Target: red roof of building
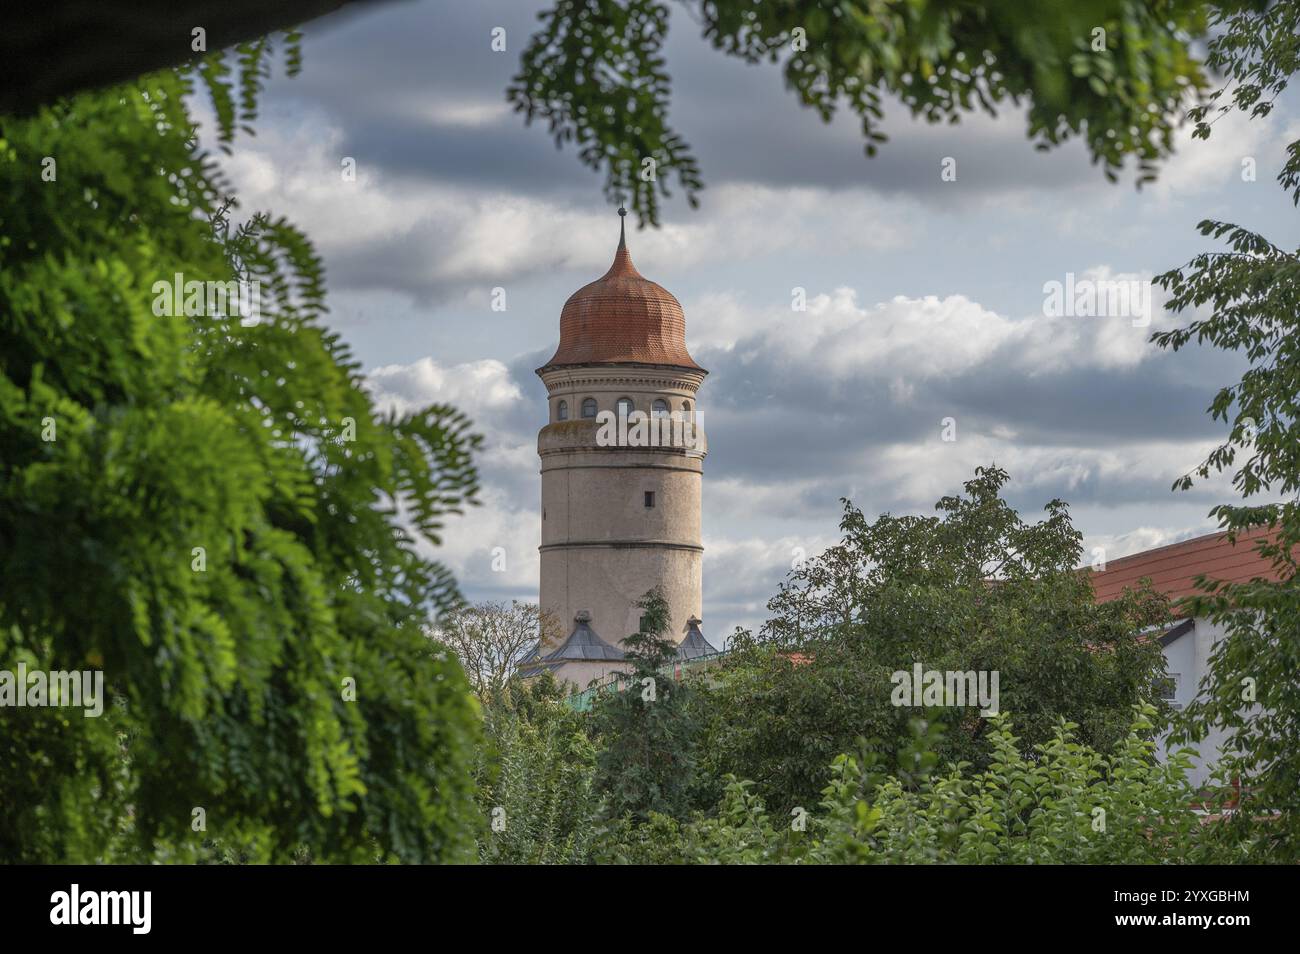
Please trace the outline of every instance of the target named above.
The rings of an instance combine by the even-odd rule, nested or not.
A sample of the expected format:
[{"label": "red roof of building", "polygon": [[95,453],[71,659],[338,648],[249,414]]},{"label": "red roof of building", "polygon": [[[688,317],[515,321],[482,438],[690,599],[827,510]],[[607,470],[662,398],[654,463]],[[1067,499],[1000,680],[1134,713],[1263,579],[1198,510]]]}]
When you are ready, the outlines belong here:
[{"label": "red roof of building", "polygon": [[1143,577],[1150,578],[1154,589],[1173,600],[1198,593],[1193,579],[1198,576],[1235,583],[1248,582],[1254,579],[1276,581],[1279,577],[1271,562],[1256,552],[1255,543],[1273,533],[1265,527],[1238,534],[1235,544],[1229,541],[1227,532],[1214,533],[1107,562],[1106,570],[1091,572],[1091,579],[1097,601],[1103,602],[1120,597],[1126,588],[1135,588]]},{"label": "red roof of building", "polygon": [[575,292],[564,305],[560,320],[560,341],[558,349],[542,370],[553,367],[596,364],[656,364],[703,370],[691,357],[686,349],[684,312],[676,298],[661,286],[643,277],[633,265],[626,245],[625,236],[621,235],[614,262],[605,275]]}]

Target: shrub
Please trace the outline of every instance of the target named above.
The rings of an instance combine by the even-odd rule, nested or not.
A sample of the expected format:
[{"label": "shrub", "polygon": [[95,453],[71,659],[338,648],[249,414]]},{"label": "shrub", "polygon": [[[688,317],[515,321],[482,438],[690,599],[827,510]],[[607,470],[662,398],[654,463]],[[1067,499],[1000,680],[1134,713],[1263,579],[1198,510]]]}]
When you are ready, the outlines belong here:
[{"label": "shrub", "polygon": [[593,786],[596,752],[584,730],[584,717],[570,710],[547,673],[530,688],[516,681],[486,710],[485,745],[478,768],[478,805],[483,820],[478,841],[479,859],[486,863],[527,864],[585,863],[594,831],[593,819],[597,808]]},{"label": "shrub", "polygon": [[800,815],[772,818],[751,783],[731,777],[716,814],[679,824],[656,814],[644,825],[621,824],[608,830],[597,856],[615,862],[859,864],[902,863],[1011,864],[1166,864],[1223,860],[1225,849],[1192,808],[1193,792],[1186,778],[1191,753],[1184,749],[1162,764],[1154,758],[1152,706],[1136,707],[1129,732],[1113,754],[1105,755],[1075,741],[1073,724],[1061,722],[1050,739],[1023,755],[1008,715],[993,717],[990,736],[994,754],[987,768],[973,773],[967,763],[953,764],[945,774],[916,782],[896,774],[882,778],[871,757],[843,754],[835,759],[820,805],[800,823]]}]

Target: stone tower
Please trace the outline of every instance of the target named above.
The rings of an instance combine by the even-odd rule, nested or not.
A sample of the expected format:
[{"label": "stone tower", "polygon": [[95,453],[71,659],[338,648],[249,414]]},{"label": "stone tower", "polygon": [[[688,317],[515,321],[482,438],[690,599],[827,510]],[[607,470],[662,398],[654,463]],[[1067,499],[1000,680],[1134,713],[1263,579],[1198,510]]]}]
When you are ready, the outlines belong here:
[{"label": "stone tower", "polygon": [[689,658],[714,652],[700,632],[702,579],[701,490],[705,443],[696,413],[696,394],[707,372],[690,357],[685,344],[685,315],[676,297],[638,272],[629,256],[623,224],[613,263],[604,276],[575,292],[562,307],[559,348],[538,373],[548,390],[548,421],[538,435],[542,488],[540,606],[561,628],[537,647],[526,670],[552,669],[557,678],[580,686],[625,667],[621,641],[639,630],[641,612],[636,604],[648,590],[658,585],[667,599],[670,615],[669,636],[679,644],[679,656]]}]

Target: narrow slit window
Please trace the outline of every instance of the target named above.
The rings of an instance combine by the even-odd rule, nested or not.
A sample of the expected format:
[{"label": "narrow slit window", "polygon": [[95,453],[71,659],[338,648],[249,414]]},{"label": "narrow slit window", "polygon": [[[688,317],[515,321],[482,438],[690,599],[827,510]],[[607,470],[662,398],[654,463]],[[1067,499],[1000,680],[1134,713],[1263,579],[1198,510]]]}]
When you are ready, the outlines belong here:
[{"label": "narrow slit window", "polygon": [[646,491],[644,494],[644,504],[645,508],[655,508],[655,492],[651,491]]}]

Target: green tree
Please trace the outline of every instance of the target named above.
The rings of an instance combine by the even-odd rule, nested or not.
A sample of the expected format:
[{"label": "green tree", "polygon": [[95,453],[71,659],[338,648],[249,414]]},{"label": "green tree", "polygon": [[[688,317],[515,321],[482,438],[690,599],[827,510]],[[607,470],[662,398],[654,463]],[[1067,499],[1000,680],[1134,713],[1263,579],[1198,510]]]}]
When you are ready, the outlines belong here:
[{"label": "green tree", "polygon": [[873,786],[869,769],[848,755],[837,759],[822,804],[824,815],[813,826],[809,860],[822,863],[852,862],[1002,864],[1161,864],[1205,861],[1210,838],[1197,839],[1201,822],[1192,807],[1193,792],[1187,778],[1191,754],[1184,750],[1158,762],[1151,739],[1156,711],[1150,706],[1136,707],[1131,725],[1112,752],[1100,752],[1076,741],[1076,724],[1063,721],[1026,756],[1007,713],[991,719],[991,760],[982,772],[959,764],[915,787],[893,777]]},{"label": "green tree", "polygon": [[[767,802],[781,810],[811,803],[826,781],[827,765],[863,735],[891,759],[907,741],[917,708],[895,705],[893,674],[914,669],[998,674],[999,708],[1014,712],[1029,744],[1046,742],[1062,717],[1078,724],[1081,740],[1105,752],[1126,735],[1134,703],[1159,697],[1154,684],[1165,668],[1158,644],[1141,633],[1169,618],[1166,600],[1147,589],[1111,603],[1096,605],[1087,575],[1078,570],[1082,545],[1063,502],[1053,500],[1043,521],[1026,523],[1000,495],[1009,475],[997,468],[980,468],[960,496],[945,497],[936,504],[941,516],[882,516],[872,521],[846,501],[841,543],[793,570],[769,605],[771,619],[757,635],[740,632],[709,696],[708,763],[715,777],[730,773],[753,781]],[[991,755],[985,736],[991,723],[969,699],[967,706],[925,710],[926,718],[947,728],[937,752],[943,760],[986,765]]]},{"label": "green tree", "polygon": [[[0,662],[45,670],[102,669],[112,700],[102,719],[64,708],[0,709],[0,860],[53,862],[200,858],[209,839],[251,860],[440,860],[473,856],[471,760],[478,719],[463,674],[449,653],[430,654],[420,624],[457,597],[450,573],[417,554],[415,537],[396,518],[400,505],[413,532],[436,544],[443,518],[474,498],[477,487],[468,421],[448,406],[386,416],[372,407],[348,349],[325,328],[322,268],[307,238],[282,219],[264,214],[233,230],[222,223],[234,200],[212,157],[200,149],[185,99],[205,87],[212,96],[223,146],[254,117],[257,92],[274,53],[268,40],[226,57],[57,103],[24,120],[4,119],[0,152]],[[241,276],[260,283],[260,314],[239,314],[205,289]],[[200,291],[168,301],[178,275]]]},{"label": "green tree", "polygon": [[509,603],[488,601],[470,606],[458,607],[442,616],[428,631],[431,637],[451,649],[460,661],[472,688],[481,701],[491,699],[502,691],[521,660],[530,648],[540,645],[552,645],[559,631],[559,625],[552,614],[543,613],[537,604],[513,600]]},{"label": "green tree", "polygon": [[[993,719],[989,735],[992,758],[983,771],[960,762],[939,773],[884,774],[874,753],[836,756],[818,803],[806,811],[771,813],[752,783],[730,776],[716,812],[696,815],[684,822],[653,813],[644,824],[626,823],[610,830],[596,849],[597,857],[614,863],[707,864],[793,863],[798,864],[1152,864],[1227,862],[1243,855],[1222,837],[1222,825],[1205,825],[1190,805],[1194,794],[1187,780],[1191,752],[1184,750],[1161,762],[1154,758],[1155,708],[1141,705],[1130,714],[1131,724],[1112,753],[1102,753],[1076,741],[1074,723],[1060,722],[1048,738],[1026,754],[1006,712]],[[931,734],[916,739],[923,744],[934,741]]]},{"label": "green tree", "polygon": [[[1186,326],[1152,335],[1154,342],[1175,352],[1194,343],[1241,354],[1249,365],[1239,381],[1218,390],[1208,412],[1228,426],[1228,437],[1195,469],[1174,484],[1181,490],[1216,474],[1229,473],[1241,501],[1212,508],[1211,513],[1230,534],[1261,527],[1272,530],[1255,548],[1271,563],[1276,579],[1230,584],[1203,579],[1202,593],[1182,601],[1181,611],[1222,625],[1226,635],[1213,650],[1197,699],[1183,710],[1175,726],[1175,739],[1195,742],[1218,728],[1228,733],[1220,772],[1224,796],[1237,797],[1228,782],[1241,782],[1241,808],[1230,822],[1241,840],[1292,861],[1300,858],[1300,693],[1296,693],[1296,673],[1300,666],[1300,588],[1295,551],[1300,537],[1300,249],[1290,251],[1249,229],[1227,221],[1207,220],[1199,224],[1200,233],[1225,243],[1226,250],[1206,252],[1156,279],[1170,293],[1166,307],[1173,313],[1194,312]],[[1225,84],[1192,112],[1200,138],[1211,137],[1216,120],[1233,111],[1244,111],[1257,120],[1268,116],[1300,66],[1300,4],[1280,1],[1262,10],[1217,13],[1207,62],[1225,76]],[[1300,204],[1300,143],[1292,142],[1277,181]]]},{"label": "green tree", "polygon": [[1212,417],[1229,423],[1229,436],[1199,467],[1174,485],[1182,489],[1217,472],[1230,472],[1243,501],[1214,507],[1211,513],[1230,534],[1261,527],[1273,531],[1254,546],[1272,566],[1276,579],[1233,583],[1200,579],[1202,593],[1181,601],[1183,612],[1221,625],[1226,635],[1215,646],[1197,698],[1184,709],[1176,726],[1177,738],[1196,742],[1218,728],[1228,731],[1223,753],[1222,781],[1240,780],[1244,788],[1242,808],[1233,821],[1294,859],[1300,858],[1300,695],[1296,690],[1296,673],[1300,666],[1300,582],[1297,578],[1296,546],[1300,546],[1300,380],[1300,251],[1286,251],[1247,229],[1220,222],[1203,222],[1202,232],[1226,238],[1231,251],[1198,255],[1187,267],[1166,273],[1158,279],[1170,291],[1169,310],[1203,309],[1210,317],[1194,319],[1184,327],[1155,335],[1157,343],[1176,351],[1193,341],[1244,354],[1251,364],[1238,383],[1220,389],[1211,406]]},{"label": "green tree", "polygon": [[485,707],[485,744],[481,747],[476,779],[478,783],[477,801],[484,824],[479,839],[479,858],[485,863],[512,864],[558,864],[587,862],[594,832],[597,798],[594,788],[596,750],[586,732],[585,718],[567,706],[563,693],[548,671],[527,685],[514,678]]},{"label": "green tree", "polygon": [[592,708],[592,730],[599,742],[596,784],[605,801],[605,814],[616,819],[627,814],[640,821],[653,812],[670,815],[685,815],[695,773],[696,724],[691,705],[692,688],[686,680],[675,681],[671,672],[676,646],[665,636],[669,623],[669,607],[659,589],[649,591],[637,605],[643,610],[640,630],[622,641],[632,667],[621,690],[599,694]]},{"label": "green tree", "polygon": [[[460,858],[473,849],[467,746],[475,731],[473,702],[449,653],[427,653],[418,628],[433,610],[454,605],[454,584],[444,569],[421,558],[394,516],[401,506],[419,534],[436,543],[441,518],[474,498],[473,437],[453,409],[437,407],[401,417],[378,415],[361,390],[353,357],[319,322],[325,305],[321,269],[305,236],[267,213],[230,227],[231,196],[213,159],[198,148],[185,101],[200,80],[212,97],[224,149],[253,117],[272,42],[249,42],[233,58],[217,56],[113,90],[54,103],[0,129],[0,656],[36,668],[104,668],[114,699],[104,718],[83,720],[58,709],[7,710],[0,740],[0,857],[11,860],[195,857],[202,836],[191,828],[194,808],[206,811],[210,838],[249,859]],[[770,2],[689,4],[718,48],[748,60],[779,59],[799,97],[827,117],[842,96],[863,120],[869,152],[879,140],[880,94],[898,95],[910,112],[934,121],[1024,100],[1031,134],[1042,148],[1081,134],[1109,174],[1136,155],[1144,178],[1167,149],[1179,102],[1205,84],[1187,42],[1205,31],[1199,4],[1099,1],[1030,9],[1015,4]],[[700,182],[689,151],[667,122],[668,82],[660,56],[668,8],[654,0],[560,0],[526,53],[511,99],[606,174],[609,190],[627,189],[645,222],[674,175],[692,198]],[[262,320],[249,324],[230,314],[156,314],[157,287],[178,273],[207,283],[245,278],[263,283]],[[660,158],[658,177],[642,178],[644,157]],[[1260,6],[1222,3],[1228,13]]]}]

